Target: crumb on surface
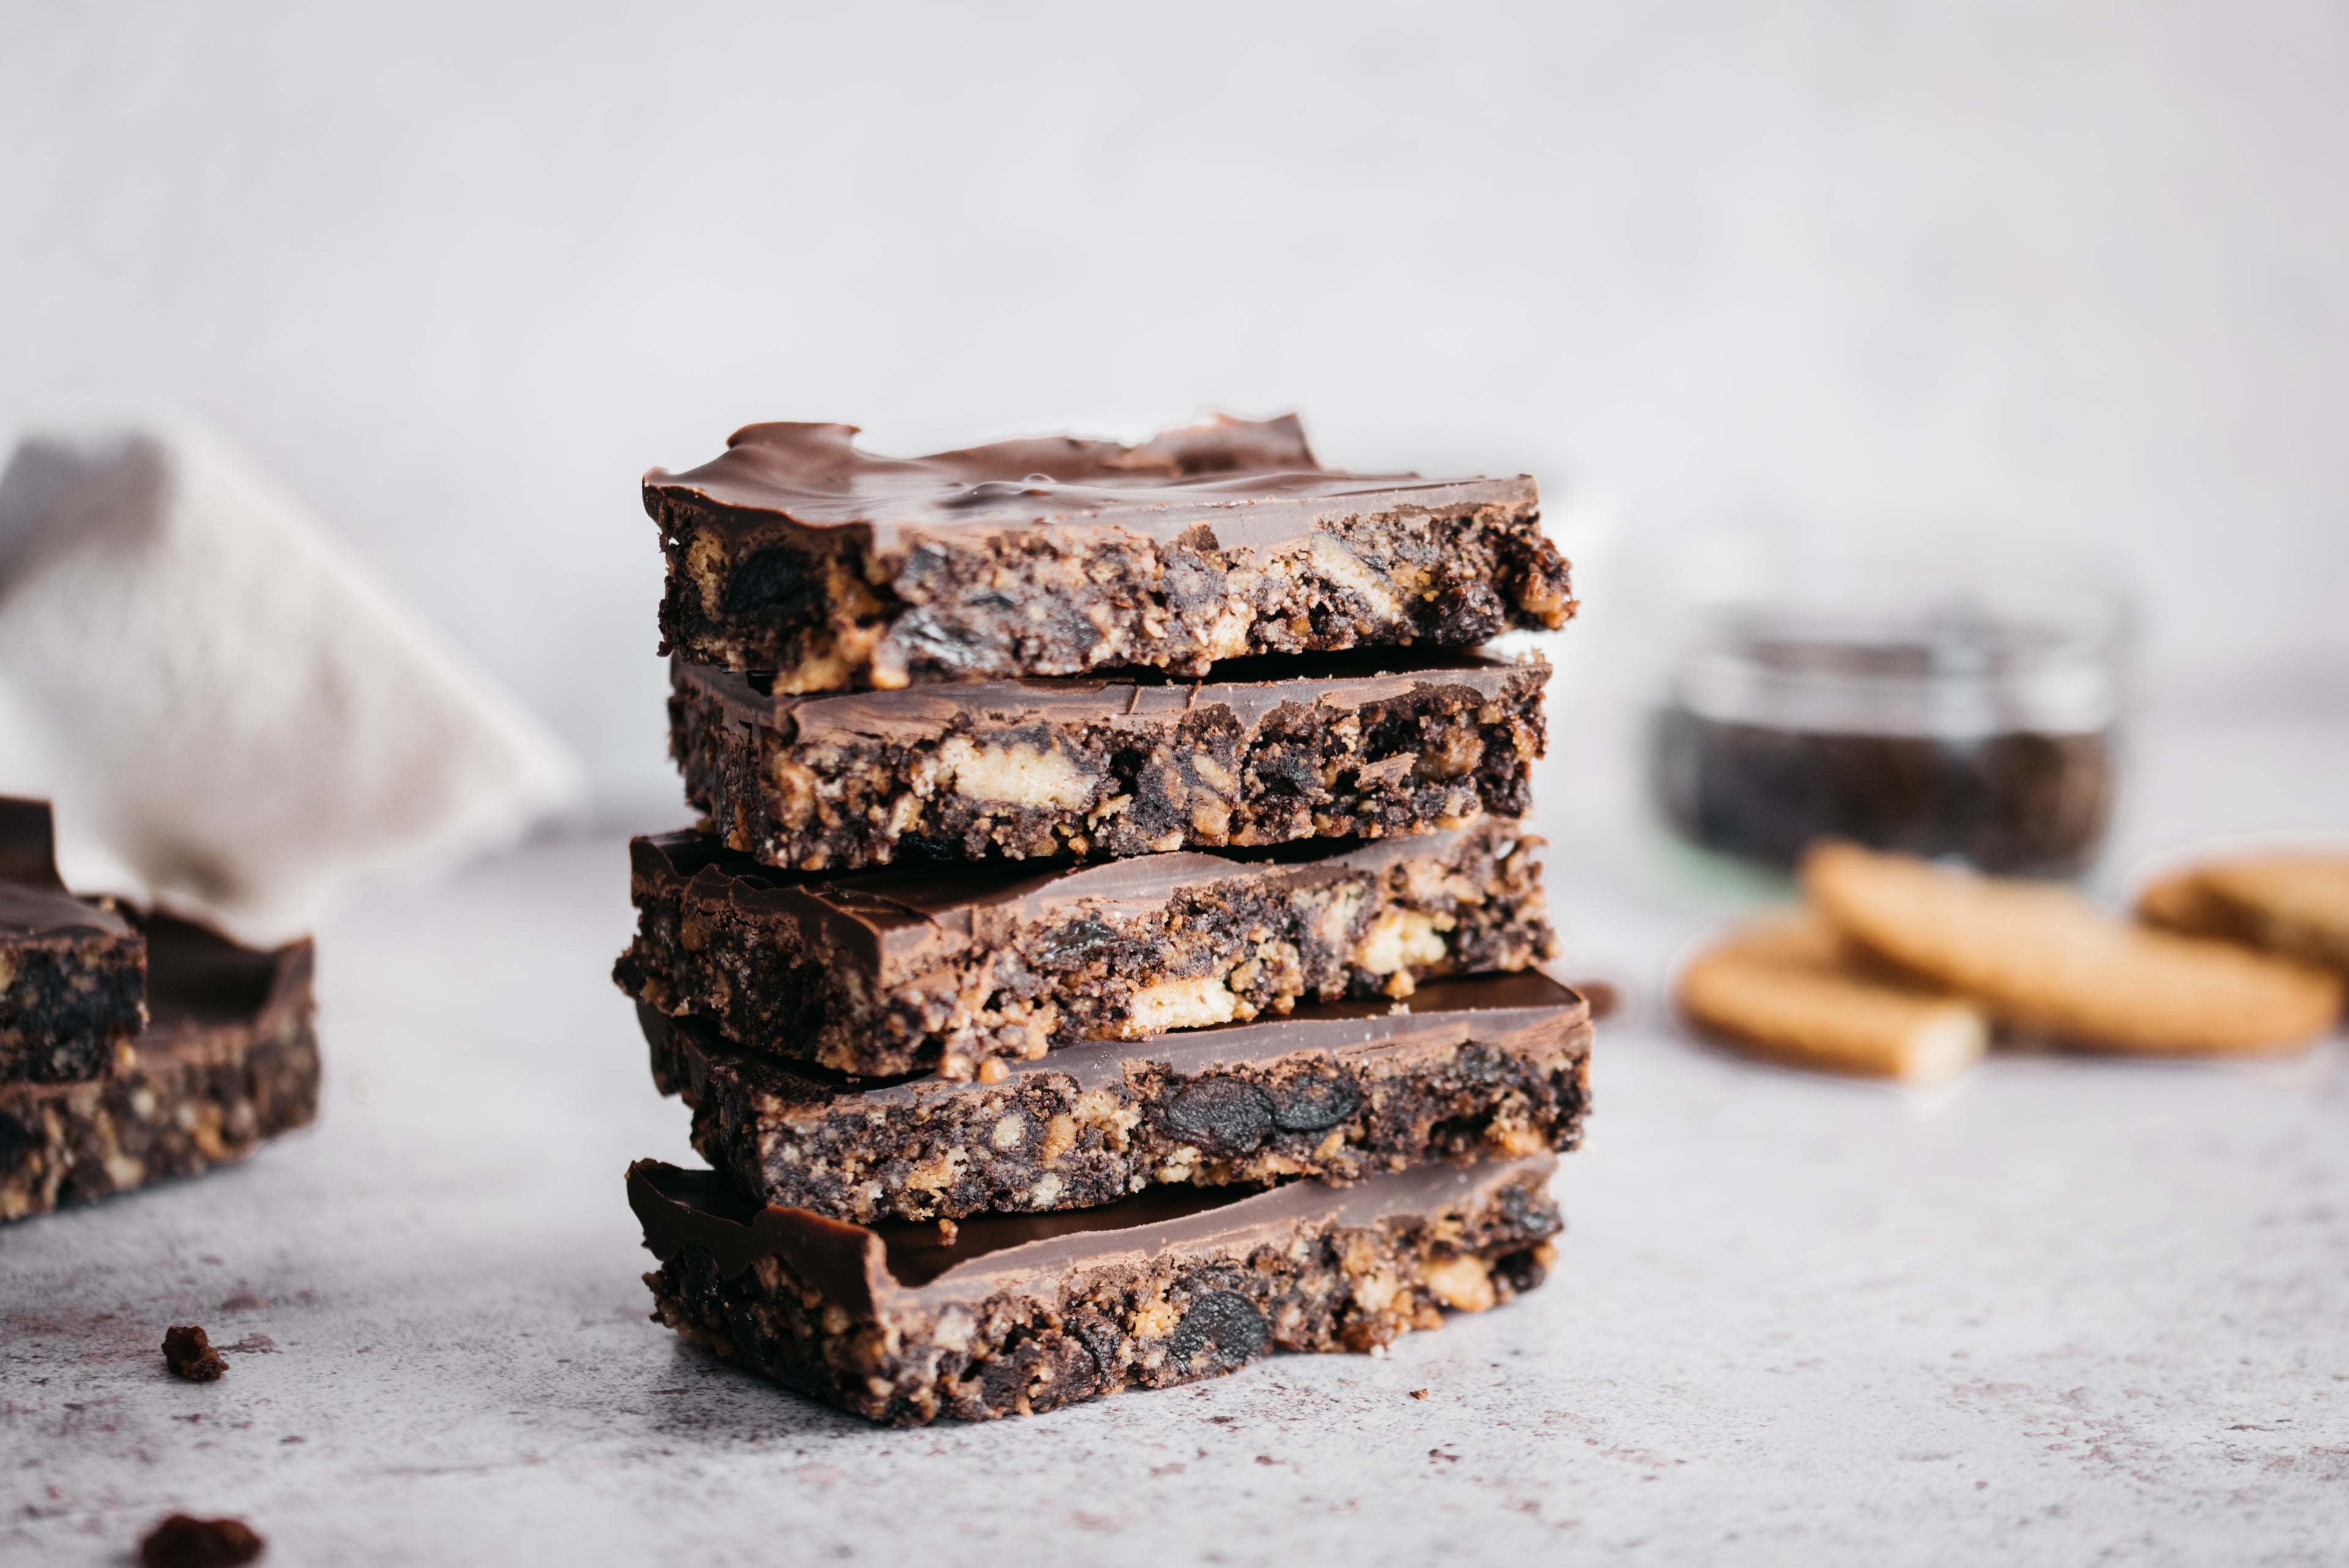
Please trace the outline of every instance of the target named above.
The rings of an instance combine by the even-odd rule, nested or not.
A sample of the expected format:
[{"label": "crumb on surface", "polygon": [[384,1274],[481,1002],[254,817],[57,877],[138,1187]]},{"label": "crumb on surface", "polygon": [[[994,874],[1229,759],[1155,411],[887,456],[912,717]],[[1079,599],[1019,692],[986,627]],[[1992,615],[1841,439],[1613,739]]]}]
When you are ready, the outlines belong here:
[{"label": "crumb on surface", "polygon": [[174,1513],[161,1521],[141,1542],[139,1561],[148,1568],[234,1568],[259,1559],[265,1550],[265,1541],[243,1521],[235,1518],[202,1519]]},{"label": "crumb on surface", "polygon": [[1410,1390],[1410,1397],[1415,1400],[1425,1400],[1430,1397],[1431,1390],[1424,1388]]},{"label": "crumb on surface", "polygon": [[162,1343],[162,1351],[170,1371],[182,1379],[198,1382],[208,1382],[220,1379],[227,1366],[202,1327],[195,1325],[176,1325],[169,1328]]}]

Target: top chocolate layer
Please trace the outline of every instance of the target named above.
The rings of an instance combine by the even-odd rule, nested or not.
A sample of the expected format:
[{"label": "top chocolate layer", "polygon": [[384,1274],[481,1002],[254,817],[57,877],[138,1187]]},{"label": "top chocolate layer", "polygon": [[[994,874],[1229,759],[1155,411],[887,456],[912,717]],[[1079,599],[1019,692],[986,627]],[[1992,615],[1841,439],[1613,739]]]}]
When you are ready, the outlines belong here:
[{"label": "top chocolate layer", "polygon": [[681,474],[655,467],[643,479],[647,510],[657,518],[664,497],[705,503],[711,520],[736,545],[811,531],[858,528],[881,550],[895,548],[905,532],[1114,525],[1164,543],[1205,522],[1225,547],[1261,546],[1304,538],[1317,517],[1415,505],[1433,508],[1534,504],[1537,492],[1529,477],[1433,482],[1413,474],[1360,475],[1320,468],[1294,415],[1259,422],[1220,417],[1133,446],[1068,437],[1021,439],[912,459],[879,458],[854,446],[855,425],[764,422],[730,435],[726,454]]},{"label": "top chocolate layer", "polygon": [[1039,1214],[973,1216],[959,1222],[955,1242],[947,1243],[936,1225],[894,1220],[864,1226],[826,1219],[806,1210],[758,1205],[713,1171],[689,1171],[647,1159],[628,1169],[629,1201],[644,1228],[647,1247],[665,1262],[690,1248],[708,1251],[724,1277],[736,1277],[763,1256],[777,1256],[831,1299],[862,1316],[897,1307],[932,1308],[957,1302],[975,1302],[1025,1285],[1048,1297],[1055,1282],[1080,1269],[1165,1253],[1232,1255],[1284,1237],[1299,1225],[1367,1227],[1387,1218],[1464,1206],[1495,1188],[1556,1169],[1555,1156],[1542,1155],[1470,1167],[1426,1166],[1339,1188],[1309,1179],[1257,1192],[1230,1189],[1159,1187],[1103,1207]]}]

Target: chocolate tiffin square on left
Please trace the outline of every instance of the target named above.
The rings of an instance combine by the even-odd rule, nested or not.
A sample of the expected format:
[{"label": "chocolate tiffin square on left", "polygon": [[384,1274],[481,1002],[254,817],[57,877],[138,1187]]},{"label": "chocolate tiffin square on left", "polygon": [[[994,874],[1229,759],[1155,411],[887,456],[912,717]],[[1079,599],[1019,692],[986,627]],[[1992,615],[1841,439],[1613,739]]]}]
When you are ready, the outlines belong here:
[{"label": "chocolate tiffin square on left", "polygon": [[49,808],[45,802],[0,797],[0,1084],[74,1082],[98,1078],[129,1051],[146,1019],[146,956],[144,938],[120,912],[104,902],[75,898],[67,889],[55,867]]},{"label": "chocolate tiffin square on left", "polygon": [[[265,1139],[310,1123],[316,1112],[321,1067],[313,1022],[313,946],[306,939],[269,951],[247,948],[205,927],[161,913],[102,912],[122,926],[135,952],[147,1025],[111,1049],[99,1075],[68,1082],[0,1082],[0,1220],[17,1220],[243,1158]],[[49,812],[41,802],[0,803],[0,892],[43,891],[66,898],[52,857]]]}]

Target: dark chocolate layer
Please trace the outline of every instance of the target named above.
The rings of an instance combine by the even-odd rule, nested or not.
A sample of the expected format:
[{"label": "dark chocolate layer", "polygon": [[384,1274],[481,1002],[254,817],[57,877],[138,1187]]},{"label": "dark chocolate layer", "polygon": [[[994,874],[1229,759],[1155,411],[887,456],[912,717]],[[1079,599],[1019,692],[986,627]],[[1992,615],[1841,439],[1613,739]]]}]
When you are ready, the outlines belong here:
[{"label": "dark chocolate layer", "polygon": [[893,1220],[863,1227],[747,1199],[714,1171],[690,1171],[649,1160],[629,1168],[629,1200],[645,1230],[645,1246],[664,1262],[689,1248],[709,1252],[723,1274],[738,1275],[764,1255],[778,1258],[850,1311],[869,1314],[884,1304],[936,1306],[1013,1291],[1045,1295],[1067,1272],[1106,1262],[1180,1253],[1246,1251],[1304,1226],[1368,1227],[1388,1218],[1472,1204],[1483,1194],[1531,1178],[1545,1184],[1557,1167],[1552,1156],[1414,1169],[1345,1186],[1304,1180],[1268,1189],[1156,1188],[1105,1207],[1034,1215],[981,1215],[958,1222],[951,1242],[936,1224]]},{"label": "dark chocolate layer", "polygon": [[1308,537],[1317,514],[1375,511],[1392,498],[1412,497],[1420,504],[1532,504],[1537,492],[1530,477],[1429,482],[1415,474],[1362,475],[1321,469],[1293,415],[1258,423],[1219,417],[1209,423],[1166,431],[1140,447],[1071,437],[1028,438],[912,459],[882,458],[856,448],[854,425],[765,422],[736,431],[720,457],[679,474],[655,467],[644,478],[647,507],[657,518],[661,504],[681,499],[708,505],[714,524],[730,542],[781,539],[812,531],[854,530],[885,551],[934,533],[1116,526],[1170,542],[1201,522],[1232,544],[1282,544]]},{"label": "dark chocolate layer", "polygon": [[1513,1157],[1574,1147],[1588,1103],[1588,1010],[1575,992],[1537,973],[1434,981],[1403,1002],[1336,1002],[1135,1044],[1102,1043],[1066,1047],[989,1084],[932,1076],[864,1085],[729,1047],[706,1027],[638,1004],[658,1084],[693,1106],[695,1147],[744,1190],[767,1201],[858,1221],[1087,1207],[1114,1201],[1155,1184],[1257,1184],[1300,1177],[1349,1180],[1433,1161]]},{"label": "dark chocolate layer", "polygon": [[1512,626],[1557,627],[1573,611],[1565,563],[1539,532],[1536,487],[1529,478],[1428,481],[1414,475],[1355,475],[1320,469],[1293,417],[1260,424],[1221,418],[1134,447],[1061,437],[1011,441],[916,459],[885,459],[858,451],[845,424],[757,424],[735,432],[721,457],[680,475],[655,469],[644,477],[645,506],[661,526],[670,570],[661,618],[666,645],[698,663],[776,670],[790,691],[905,686],[909,680],[1067,674],[1130,664],[1201,672],[1215,659],[1378,644],[1474,645]]}]

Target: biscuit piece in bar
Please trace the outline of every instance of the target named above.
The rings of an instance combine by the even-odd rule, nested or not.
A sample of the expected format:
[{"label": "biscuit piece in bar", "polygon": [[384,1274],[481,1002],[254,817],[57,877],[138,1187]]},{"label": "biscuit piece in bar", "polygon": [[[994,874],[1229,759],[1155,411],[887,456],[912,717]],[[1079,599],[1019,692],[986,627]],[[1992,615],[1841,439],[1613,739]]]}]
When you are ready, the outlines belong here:
[{"label": "biscuit piece in bar", "polygon": [[1988,1047],[1988,1022],[1980,1008],[1950,993],[1869,964],[1816,912],[1806,911],[1740,930],[1695,958],[1682,973],[1676,992],[1680,1007],[1692,1023],[1752,1054],[1797,1066],[1922,1084],[1951,1078],[1979,1061]]},{"label": "biscuit piece in bar", "polygon": [[0,1220],[13,1220],[205,1169],[248,1155],[264,1140],[309,1123],[316,1115],[321,1068],[312,1022],[313,946],[305,940],[268,952],[244,948],[203,927],[159,914],[136,919],[146,940],[151,1021],[125,1062],[118,1062],[103,1079],[74,1084],[0,1085]]},{"label": "biscuit piece in bar", "polygon": [[1574,610],[1567,563],[1540,531],[1537,487],[1528,477],[1430,481],[1415,475],[1356,475],[1320,469],[1293,417],[1257,423],[1221,418],[1134,446],[1061,437],[1015,441],[911,460],[883,459],[857,450],[852,425],[771,423],[738,430],[722,456],[682,474],[654,469],[644,477],[644,504],[659,525],[668,568],[660,619],[665,649],[696,663],[772,672],[786,692],[903,687],[913,681],[1071,674],[1132,665],[1201,674],[1214,659],[1373,646],[1475,646],[1509,628],[1557,628]]},{"label": "biscuit piece in bar", "polygon": [[2137,916],[2150,923],[2189,934],[2221,937],[2322,967],[2349,972],[2349,855],[2310,853],[2272,853],[2214,861],[2148,885],[2138,899]]},{"label": "biscuit piece in bar", "polygon": [[986,1085],[934,1076],[857,1089],[823,1073],[726,1047],[706,1026],[638,1005],[657,1084],[692,1106],[694,1147],[747,1194],[846,1220],[959,1218],[980,1211],[1038,1211],[1105,1204],[1155,1184],[1232,1185],[1309,1177],[1343,1180],[1436,1161],[1515,1157],[1575,1147],[1588,1098],[1588,1011],[1577,993],[1537,972],[1434,981],[1406,1002],[1310,1003],[1288,1015],[1125,1043],[1069,1046]]},{"label": "biscuit piece in bar", "polygon": [[1516,822],[1487,818],[1469,827],[1342,848],[1309,860],[1281,851],[1249,858],[1184,851],[1042,872],[1000,866],[895,868],[812,882],[773,871],[692,832],[633,840],[631,888],[640,929],[614,972],[624,991],[669,1014],[705,1016],[732,1043],[854,1075],[891,1076],[932,1069],[960,1079],[992,1057],[1029,1058],[1088,1039],[1131,1039],[1284,1011],[1298,1001],[1408,997],[1419,981],[1444,974],[1525,969],[1553,952],[1534,840]]},{"label": "biscuit piece in bar", "polygon": [[55,869],[51,815],[46,802],[0,797],[0,1084],[74,1082],[97,1078],[128,1050],[145,1022],[146,963],[143,940],[130,923],[114,909],[71,897]]},{"label": "biscuit piece in bar", "polygon": [[660,1268],[648,1275],[659,1320],[715,1354],[867,1419],[898,1425],[1035,1413],[1129,1386],[1164,1386],[1233,1371],[1268,1350],[1364,1351],[1443,1322],[1444,1309],[1485,1310],[1539,1283],[1562,1222],[1546,1189],[1555,1159],[1537,1156],[1470,1167],[1426,1166],[1340,1188],[1306,1180],[1270,1189],[1157,1188],[1106,1207],[1037,1215],[984,1215],[947,1227],[894,1220],[865,1228],[744,1199],[722,1177],[643,1160],[628,1171],[628,1196]]},{"label": "biscuit piece in bar", "polygon": [[2112,919],[2069,888],[1977,876],[1829,841],[1806,853],[1800,871],[1805,888],[1842,934],[1884,960],[1980,1002],[2001,1023],[2090,1049],[2160,1055],[2260,1054],[2302,1048],[2334,1026],[2344,1007],[2344,977],[2223,942],[2177,935]]},{"label": "biscuit piece in bar", "polygon": [[802,697],[770,693],[763,679],[674,662],[670,742],[690,798],[731,846],[770,864],[812,871],[873,866],[905,857],[1122,857],[1178,849],[1429,832],[1489,815],[1517,818],[1531,810],[1530,766],[1543,753],[1545,664],[1437,652],[1399,659],[1387,652],[1232,663],[1196,682],[1143,673],[1113,680],[1035,680]]}]

